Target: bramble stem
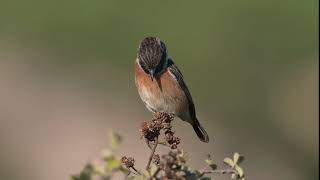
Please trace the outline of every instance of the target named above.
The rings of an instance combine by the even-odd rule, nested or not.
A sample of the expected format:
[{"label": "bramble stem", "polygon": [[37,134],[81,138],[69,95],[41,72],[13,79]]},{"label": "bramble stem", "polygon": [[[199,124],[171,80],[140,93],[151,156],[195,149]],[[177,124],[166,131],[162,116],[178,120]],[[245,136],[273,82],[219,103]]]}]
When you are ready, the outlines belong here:
[{"label": "bramble stem", "polygon": [[152,149],[148,162],[146,168],[147,171],[149,171],[151,162],[153,158],[154,154],[158,144],[158,137],[155,138],[155,143]]},{"label": "bramble stem", "polygon": [[138,171],[135,167],[131,167],[134,171],[140,175],[142,175],[142,173]]},{"label": "bramble stem", "polygon": [[231,169],[225,169],[223,170],[209,170],[203,171],[201,175],[199,176],[201,177],[205,174],[230,174],[237,173],[235,170]]}]

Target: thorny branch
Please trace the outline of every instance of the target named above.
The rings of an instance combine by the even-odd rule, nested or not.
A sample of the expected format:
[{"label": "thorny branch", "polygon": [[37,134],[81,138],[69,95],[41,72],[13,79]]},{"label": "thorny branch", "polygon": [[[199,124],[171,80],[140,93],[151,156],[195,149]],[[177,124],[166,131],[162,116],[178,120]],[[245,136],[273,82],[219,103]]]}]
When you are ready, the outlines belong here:
[{"label": "thorny branch", "polygon": [[147,171],[151,170],[150,169],[150,165],[152,160],[154,156],[154,154],[158,144],[158,137],[156,137],[155,140],[155,142],[150,155],[149,158],[146,168]]},{"label": "thorny branch", "polygon": [[[146,121],[142,123],[140,131],[141,135],[141,138],[145,139],[146,143],[151,150],[146,167],[146,170],[140,170],[135,167],[135,158],[124,156],[118,161],[113,154],[109,154],[103,158],[109,170],[104,169],[102,172],[95,170],[101,168],[91,165],[86,167],[80,174],[81,175],[72,176],[72,180],[97,180],[93,177],[97,177],[100,179],[112,179],[114,172],[122,172],[125,179],[136,180],[144,179],[151,180],[170,180],[168,179],[178,180],[212,179],[206,175],[217,175],[230,174],[232,179],[244,180],[244,174],[242,169],[239,165],[244,158],[237,153],[235,153],[232,158],[225,158],[223,162],[227,165],[227,169],[218,169],[217,166],[210,156],[208,158],[205,162],[207,163],[206,167],[202,170],[192,170],[186,163],[187,160],[186,153],[178,148],[180,142],[180,138],[176,136],[174,130],[173,132],[171,123],[174,118],[171,114],[163,113],[155,113],[151,121]],[[156,151],[158,144],[168,146],[170,149],[168,153],[162,155],[156,154]],[[120,135],[115,136],[116,137],[115,144],[119,144],[121,140]]]}]

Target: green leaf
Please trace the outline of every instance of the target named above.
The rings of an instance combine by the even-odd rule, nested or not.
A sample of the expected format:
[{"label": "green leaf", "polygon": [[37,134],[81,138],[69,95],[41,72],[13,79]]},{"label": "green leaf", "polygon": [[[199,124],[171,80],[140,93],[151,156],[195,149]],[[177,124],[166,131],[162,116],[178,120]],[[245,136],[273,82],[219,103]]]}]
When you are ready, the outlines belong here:
[{"label": "green leaf", "polygon": [[114,149],[118,148],[120,145],[122,141],[122,137],[117,133],[113,132],[111,132],[110,137],[111,148]]},{"label": "green leaf", "polygon": [[151,165],[150,173],[151,175],[155,173],[158,169],[158,167],[157,166],[153,164],[154,165]]},{"label": "green leaf", "polygon": [[217,166],[214,162],[210,155],[208,155],[208,158],[204,161],[206,162],[208,166],[211,166],[209,167],[213,170],[216,170],[217,168]]},{"label": "green leaf", "polygon": [[198,180],[198,176],[199,177],[196,172],[194,172],[190,170],[191,171],[183,171],[185,172],[185,176],[187,180]]},{"label": "green leaf", "polygon": [[120,169],[119,170],[125,175],[129,174],[130,172],[131,171],[126,168],[122,166],[118,168]]},{"label": "green leaf", "polygon": [[113,153],[112,150],[108,149],[104,149],[102,152],[102,156],[104,160],[108,159],[113,157]]},{"label": "green leaf", "polygon": [[140,170],[140,171],[142,174],[138,176],[134,176],[137,177],[144,179],[142,178],[148,179],[146,178],[151,176],[150,175],[149,171],[145,170]]},{"label": "green leaf", "polygon": [[235,164],[231,158],[225,158],[223,161],[223,162],[233,168]]},{"label": "green leaf", "polygon": [[105,167],[102,165],[95,165],[94,168],[94,173],[97,175],[101,175],[105,174]]},{"label": "green leaf", "polygon": [[205,162],[210,166],[212,164],[214,164],[212,159],[206,159]]},{"label": "green leaf", "polygon": [[194,172],[197,177],[199,177],[203,175],[204,174],[200,171],[198,170],[194,170],[196,171]]},{"label": "green leaf", "polygon": [[231,173],[231,179],[238,179],[238,178],[237,174],[233,173],[232,175]]},{"label": "green leaf", "polygon": [[211,178],[209,177],[204,177],[200,178],[200,180],[211,180]]},{"label": "green leaf", "polygon": [[236,152],[235,154],[234,152],[233,159],[235,164],[239,164],[244,160],[244,156],[243,156]]},{"label": "green leaf", "polygon": [[235,154],[234,152],[233,159],[234,164],[238,164],[237,163],[240,157],[239,153],[236,152]]},{"label": "green leaf", "polygon": [[90,179],[93,180],[111,180],[111,176],[105,175],[95,175]]},{"label": "green leaf", "polygon": [[178,157],[179,163],[180,163],[184,164],[188,159],[188,153],[184,152],[186,151],[181,150],[181,154],[180,152],[177,157]]},{"label": "green leaf", "polygon": [[143,180],[148,179],[144,176],[142,175],[138,175],[134,176],[131,176],[130,179],[135,180]]},{"label": "green leaf", "polygon": [[181,170],[186,172],[192,170],[186,165],[181,165],[180,167],[180,171]]},{"label": "green leaf", "polygon": [[79,175],[75,175],[70,178],[73,180],[91,180],[91,176],[92,177],[94,173],[94,169],[92,165],[93,164],[88,163],[85,167],[81,172]]},{"label": "green leaf", "polygon": [[209,165],[212,170],[216,170],[217,169],[217,165],[214,163],[212,159],[206,159],[205,161],[208,165],[208,167]]},{"label": "green leaf", "polygon": [[70,179],[73,180],[80,180],[79,176],[77,175],[72,175]]},{"label": "green leaf", "polygon": [[121,166],[121,161],[117,159],[114,157],[113,157],[111,158],[106,159],[106,166],[109,171],[116,170],[118,169],[119,171]]},{"label": "green leaf", "polygon": [[238,173],[239,177],[243,177],[244,176],[244,172],[242,168],[240,166],[236,165],[235,164],[235,169]]}]

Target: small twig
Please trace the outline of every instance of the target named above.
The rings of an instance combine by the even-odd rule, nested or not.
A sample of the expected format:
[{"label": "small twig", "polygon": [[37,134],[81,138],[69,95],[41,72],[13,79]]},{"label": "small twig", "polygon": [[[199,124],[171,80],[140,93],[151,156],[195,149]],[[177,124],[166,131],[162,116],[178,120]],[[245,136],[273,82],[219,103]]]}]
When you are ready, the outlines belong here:
[{"label": "small twig", "polygon": [[204,167],[201,171],[201,172],[205,172],[209,170],[207,169],[211,166],[208,165]]},{"label": "small twig", "polygon": [[200,172],[202,173],[197,177],[200,178],[206,174],[205,172],[209,171],[207,170],[209,167],[209,165],[205,166]]},{"label": "small twig", "polygon": [[145,141],[149,149],[152,150],[152,147],[150,141],[146,138],[145,137]]},{"label": "small twig", "polygon": [[135,167],[131,167],[137,174],[142,175],[142,173],[138,171]]},{"label": "small twig", "polygon": [[210,167],[208,166],[207,166],[201,171],[202,173],[197,177],[200,178],[202,177],[206,174],[233,174],[233,173],[237,174],[237,173],[234,169],[230,169],[216,170],[206,170]]},{"label": "small twig", "polygon": [[154,154],[158,144],[158,137],[155,138],[155,143],[152,149],[148,162],[146,168],[147,171],[149,171],[151,162],[153,158]]},{"label": "small twig", "polygon": [[222,170],[207,170],[202,172],[202,174],[230,174],[237,173],[235,170],[231,169],[226,169]]}]

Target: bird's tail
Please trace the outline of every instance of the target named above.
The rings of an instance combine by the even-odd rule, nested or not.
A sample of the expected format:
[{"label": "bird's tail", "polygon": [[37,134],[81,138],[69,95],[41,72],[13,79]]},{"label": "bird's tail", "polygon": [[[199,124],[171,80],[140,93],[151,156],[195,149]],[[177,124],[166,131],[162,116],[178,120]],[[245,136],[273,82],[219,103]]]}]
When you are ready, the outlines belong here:
[{"label": "bird's tail", "polygon": [[201,141],[204,142],[208,143],[209,141],[209,137],[207,133],[201,125],[197,119],[196,118],[192,124],[194,130]]}]

